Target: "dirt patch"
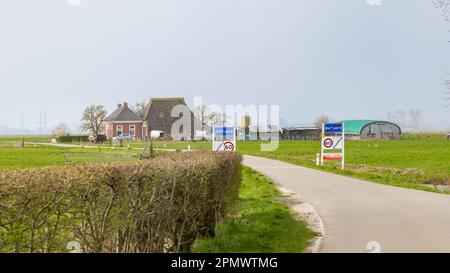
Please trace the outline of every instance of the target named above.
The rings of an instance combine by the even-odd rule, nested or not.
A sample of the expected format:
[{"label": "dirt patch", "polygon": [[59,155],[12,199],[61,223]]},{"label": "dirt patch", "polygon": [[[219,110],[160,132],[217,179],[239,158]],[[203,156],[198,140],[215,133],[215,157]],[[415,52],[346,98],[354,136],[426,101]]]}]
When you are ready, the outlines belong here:
[{"label": "dirt patch", "polygon": [[382,167],[370,166],[363,164],[349,164],[349,169],[356,173],[360,173],[371,172],[380,173],[387,174],[385,173],[404,175],[424,175],[425,173],[426,172],[422,169],[418,168],[408,168],[404,169],[389,167]]}]

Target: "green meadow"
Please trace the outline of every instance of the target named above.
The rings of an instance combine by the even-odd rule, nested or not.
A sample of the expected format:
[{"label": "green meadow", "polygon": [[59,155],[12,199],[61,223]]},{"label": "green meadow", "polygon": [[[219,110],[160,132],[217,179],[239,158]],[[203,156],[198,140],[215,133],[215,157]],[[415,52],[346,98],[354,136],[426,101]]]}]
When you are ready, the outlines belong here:
[{"label": "green meadow", "polygon": [[450,140],[446,140],[442,137],[435,137],[431,138],[413,138],[394,141],[346,141],[346,166],[343,173],[338,162],[325,162],[324,166],[316,166],[316,155],[320,150],[320,141],[282,141],[276,151],[270,152],[263,152],[260,148],[260,143],[254,142],[248,142],[237,147],[243,153],[280,160],[299,165],[351,176],[382,183],[406,187],[429,190],[434,190],[430,187],[422,186],[423,184],[438,185],[450,185]]},{"label": "green meadow", "polygon": [[137,156],[138,151],[117,150],[101,149],[100,151],[96,149],[89,149],[57,147],[35,145],[25,145],[25,148],[5,147],[0,145],[0,169],[14,169],[33,168],[57,165],[62,165],[66,163],[65,159],[78,163],[84,162],[85,163],[106,162],[130,160],[137,160]]},{"label": "green meadow", "polygon": [[[284,161],[299,165],[351,176],[382,183],[428,190],[433,190],[433,187],[423,186],[423,184],[436,185],[448,185],[450,181],[450,140],[446,140],[443,134],[405,134],[401,140],[385,141],[346,141],[346,170],[342,172],[337,162],[326,162],[324,166],[315,166],[316,155],[320,150],[320,141],[280,141],[278,149],[270,152],[261,151],[261,141],[238,142],[237,150],[242,153],[267,157]],[[134,148],[142,148],[149,145],[149,143],[136,142],[123,144],[123,149],[109,150],[112,145],[107,143],[98,145],[99,149],[63,148],[27,145],[25,149],[14,148],[15,141],[22,137],[0,137],[0,169],[11,168],[18,168],[37,167],[64,163],[64,154],[72,152],[77,153],[139,153],[139,150],[128,150],[127,147]],[[193,150],[211,150],[211,143],[204,141],[191,142],[155,141],[152,146],[156,149],[165,149],[184,150],[189,148]],[[35,141],[50,142],[50,137],[39,136],[37,137],[26,137],[24,141],[31,142]],[[85,142],[84,145],[97,146]],[[102,157],[94,161],[102,161]]]}]

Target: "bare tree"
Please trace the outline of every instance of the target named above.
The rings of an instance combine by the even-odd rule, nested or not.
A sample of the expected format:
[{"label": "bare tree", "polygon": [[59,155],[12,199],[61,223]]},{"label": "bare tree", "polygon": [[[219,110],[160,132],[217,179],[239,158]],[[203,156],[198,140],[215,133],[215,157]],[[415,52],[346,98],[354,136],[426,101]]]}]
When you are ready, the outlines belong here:
[{"label": "bare tree", "polygon": [[439,9],[441,12],[442,17],[447,21],[450,22],[450,0],[433,0],[433,3],[437,9]]},{"label": "bare tree", "polygon": [[142,118],[144,117],[145,113],[145,108],[147,104],[145,100],[144,101],[138,102],[132,107],[132,110]]},{"label": "bare tree", "polygon": [[397,124],[402,127],[406,126],[407,121],[406,123],[407,114],[405,111],[401,110],[396,110],[395,112],[391,113],[391,112],[387,114],[387,119],[392,122]]},{"label": "bare tree", "polygon": [[69,135],[69,130],[67,124],[63,123],[60,123],[54,127],[53,132],[52,132],[55,137],[65,136]]},{"label": "bare tree", "polygon": [[[450,0],[433,0],[433,5],[434,3],[435,7],[441,11],[441,15],[444,19],[446,21],[450,23]],[[450,106],[450,80],[446,80],[445,82],[444,80],[444,84],[445,92],[444,90],[445,100],[446,102],[445,106],[448,107]],[[447,72],[448,76],[450,76],[449,72]],[[448,32],[450,32],[450,29],[447,29]],[[450,40],[447,41],[450,42]]]},{"label": "bare tree", "polygon": [[213,124],[217,124],[225,122],[224,121],[224,115],[221,114],[210,110],[208,107],[209,106],[202,105],[198,106],[194,109],[194,116],[196,121],[200,126],[201,130],[204,131],[208,129],[209,126],[211,128]]},{"label": "bare tree", "polygon": [[328,123],[332,121],[332,118],[326,115],[322,115],[320,116],[314,120],[314,126],[317,128],[322,128],[322,124],[324,123]]},{"label": "bare tree", "polygon": [[99,135],[103,130],[102,124],[103,124],[105,118],[107,113],[103,105],[91,105],[84,110],[82,118],[82,122],[81,128],[82,130],[91,132],[95,135]]},{"label": "bare tree", "polygon": [[423,118],[422,113],[420,110],[416,109],[409,109],[409,122],[408,120],[409,127],[413,130],[420,130],[423,124]]}]

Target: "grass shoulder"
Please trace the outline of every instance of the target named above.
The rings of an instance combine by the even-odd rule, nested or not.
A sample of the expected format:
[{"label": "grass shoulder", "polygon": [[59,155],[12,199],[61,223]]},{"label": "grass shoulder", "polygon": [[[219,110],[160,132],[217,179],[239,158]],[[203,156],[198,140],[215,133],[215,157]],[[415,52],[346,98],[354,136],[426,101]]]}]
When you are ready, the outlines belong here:
[{"label": "grass shoulder", "polygon": [[310,241],[316,234],[308,228],[305,222],[294,219],[289,207],[283,203],[273,200],[281,196],[273,183],[266,177],[249,168],[243,167],[243,182],[240,189],[238,204],[231,208],[228,217],[216,226],[216,236],[213,238],[203,238],[199,239],[194,247],[194,252],[211,253],[278,253],[285,252],[294,253],[303,252],[306,247],[308,247]]}]

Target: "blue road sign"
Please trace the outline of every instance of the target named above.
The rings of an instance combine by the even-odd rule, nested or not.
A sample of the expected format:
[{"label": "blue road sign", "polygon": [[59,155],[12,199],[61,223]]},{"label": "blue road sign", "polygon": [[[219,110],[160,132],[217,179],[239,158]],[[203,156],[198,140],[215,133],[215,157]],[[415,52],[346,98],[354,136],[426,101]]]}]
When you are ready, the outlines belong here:
[{"label": "blue road sign", "polygon": [[326,123],[324,127],[325,134],[326,133],[342,133],[343,129],[343,124],[341,123]]},{"label": "blue road sign", "polygon": [[234,127],[216,127],[215,130],[215,135],[218,136],[226,137],[230,137],[234,136]]}]

